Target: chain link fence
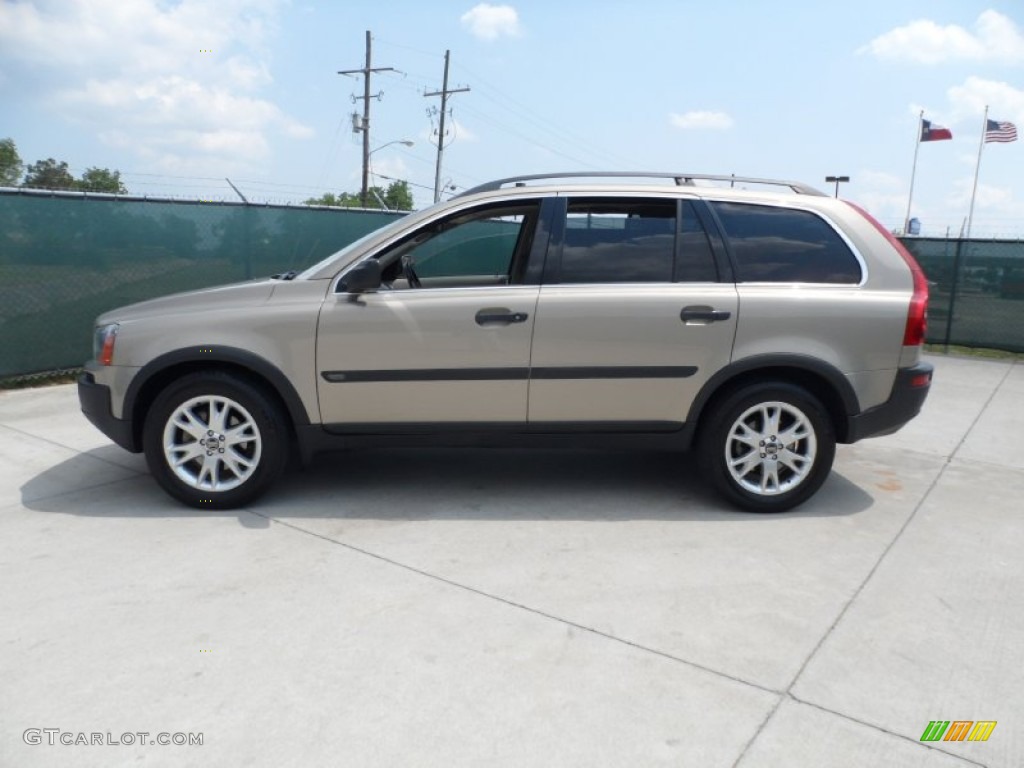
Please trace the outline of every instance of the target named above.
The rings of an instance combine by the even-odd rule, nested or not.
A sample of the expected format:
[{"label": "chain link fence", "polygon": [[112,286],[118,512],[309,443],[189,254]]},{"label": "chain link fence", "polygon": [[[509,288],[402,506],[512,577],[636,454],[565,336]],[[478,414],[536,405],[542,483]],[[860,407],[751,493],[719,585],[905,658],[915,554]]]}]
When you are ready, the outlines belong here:
[{"label": "chain link fence", "polygon": [[927,342],[938,344],[998,349],[1024,353],[1024,242],[1017,240],[977,240],[907,237],[902,241],[919,262],[929,281],[930,293]]},{"label": "chain link fence", "polygon": [[78,193],[40,192],[17,189],[0,192],[0,380],[81,365],[91,354],[92,323],[97,315],[113,308],[167,294],[239,281],[306,267],[402,214],[388,212],[299,206],[274,206],[145,199]]},{"label": "chain link fence", "polygon": [[[145,199],[90,194],[0,190],[0,381],[80,366],[91,353],[92,324],[96,316],[112,308],[166,294],[244,280],[294,269],[303,269],[402,214],[366,210]],[[995,348],[1024,353],[1024,245],[1021,241],[965,240],[910,237],[903,240],[924,268],[931,284],[928,342]]]}]

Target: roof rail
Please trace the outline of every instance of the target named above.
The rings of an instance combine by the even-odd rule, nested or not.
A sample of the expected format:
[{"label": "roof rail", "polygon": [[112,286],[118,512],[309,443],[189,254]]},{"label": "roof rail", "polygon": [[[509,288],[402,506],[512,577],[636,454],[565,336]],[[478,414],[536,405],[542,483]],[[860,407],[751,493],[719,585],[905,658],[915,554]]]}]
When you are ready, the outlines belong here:
[{"label": "roof rail", "polygon": [[823,192],[800,182],[735,176],[731,175],[716,175],[685,173],[647,172],[574,172],[533,174],[504,178],[476,186],[458,195],[460,197],[481,192],[497,190],[509,184],[524,186],[526,181],[553,179],[586,178],[651,178],[672,179],[677,186],[695,186],[694,181],[716,181],[784,186],[799,194],[818,196],[827,196]]}]

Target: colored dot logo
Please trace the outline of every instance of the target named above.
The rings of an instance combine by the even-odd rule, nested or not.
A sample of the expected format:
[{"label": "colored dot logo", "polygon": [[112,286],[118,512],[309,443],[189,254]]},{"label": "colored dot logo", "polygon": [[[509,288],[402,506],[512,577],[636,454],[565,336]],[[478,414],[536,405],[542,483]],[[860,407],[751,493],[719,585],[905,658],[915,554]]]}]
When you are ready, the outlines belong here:
[{"label": "colored dot logo", "polygon": [[199,653],[212,653],[212,649],[200,649]]},{"label": "colored dot logo", "polygon": [[200,49],[199,53],[212,53],[212,49]]}]

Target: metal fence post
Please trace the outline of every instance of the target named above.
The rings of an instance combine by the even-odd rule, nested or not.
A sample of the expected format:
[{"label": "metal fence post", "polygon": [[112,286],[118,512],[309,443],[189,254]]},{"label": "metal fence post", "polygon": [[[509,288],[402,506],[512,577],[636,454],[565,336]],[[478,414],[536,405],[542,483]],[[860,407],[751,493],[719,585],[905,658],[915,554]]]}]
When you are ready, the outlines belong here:
[{"label": "metal fence post", "polygon": [[964,243],[964,239],[957,239],[957,243],[954,258],[952,283],[948,308],[947,323],[946,331],[944,339],[944,350],[948,355],[949,349],[956,302],[956,298],[960,277]]}]

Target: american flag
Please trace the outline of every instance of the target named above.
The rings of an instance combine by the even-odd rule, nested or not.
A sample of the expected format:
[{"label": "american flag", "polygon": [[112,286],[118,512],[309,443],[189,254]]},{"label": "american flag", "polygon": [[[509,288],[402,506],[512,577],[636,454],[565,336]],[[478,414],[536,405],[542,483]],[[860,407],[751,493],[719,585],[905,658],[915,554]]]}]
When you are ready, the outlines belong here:
[{"label": "american flag", "polygon": [[1017,140],[1017,130],[1015,124],[1011,122],[1000,122],[991,120],[987,120],[987,126],[984,138],[985,143],[992,142],[1009,143]]}]

